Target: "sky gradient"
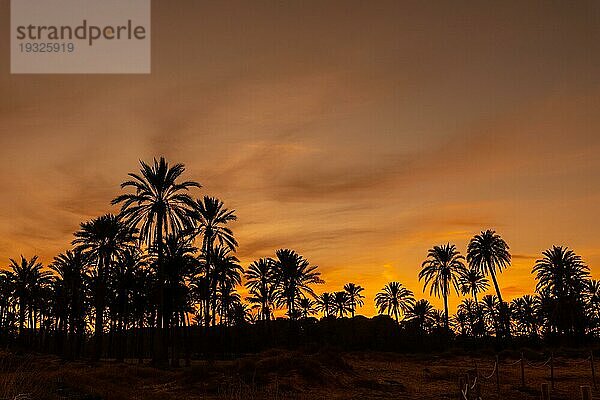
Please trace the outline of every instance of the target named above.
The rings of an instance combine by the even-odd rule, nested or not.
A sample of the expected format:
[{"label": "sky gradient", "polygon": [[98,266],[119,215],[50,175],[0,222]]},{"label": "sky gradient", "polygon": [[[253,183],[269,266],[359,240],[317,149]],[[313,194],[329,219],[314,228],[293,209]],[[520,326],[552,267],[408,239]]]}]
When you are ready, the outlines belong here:
[{"label": "sky gradient", "polygon": [[[398,280],[423,297],[417,274],[430,246],[452,242],[464,253],[469,238],[483,229],[495,228],[510,245],[514,264],[500,276],[500,287],[507,300],[534,289],[531,267],[541,251],[555,244],[567,245],[581,255],[600,278],[600,73],[600,2],[433,2],[365,1],[245,2],[154,1],[152,12],[152,75],[9,75],[9,0],[0,0],[0,188],[0,265],[8,265],[8,257],[39,255],[45,264],[68,246],[80,222],[116,209],[110,205],[127,173],[137,170],[139,161],[161,156],[187,165],[186,177],[203,183],[196,196],[207,194],[221,197],[240,219],[233,227],[240,243],[239,256],[244,265],[281,247],[293,248],[318,265],[327,283],[316,291],[334,291],[350,280],[365,287],[367,299],[362,314],[373,315],[373,296],[386,282]],[[451,296],[452,311],[460,299]],[[438,308],[442,301],[430,299]]]}]

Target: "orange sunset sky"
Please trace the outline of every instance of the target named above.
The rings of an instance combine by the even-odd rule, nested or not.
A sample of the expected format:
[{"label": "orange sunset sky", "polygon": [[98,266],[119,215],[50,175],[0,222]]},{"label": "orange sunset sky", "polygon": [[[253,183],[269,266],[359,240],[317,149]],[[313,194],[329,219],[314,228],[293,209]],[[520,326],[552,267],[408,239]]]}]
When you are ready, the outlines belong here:
[{"label": "orange sunset sky", "polygon": [[[116,209],[108,205],[128,173],[137,169],[139,161],[162,155],[187,165],[187,176],[205,186],[194,194],[220,196],[240,217],[234,228],[240,243],[239,256],[244,266],[255,258],[272,255],[276,248],[293,247],[319,267],[326,282],[317,292],[338,290],[348,280],[364,285],[367,298],[362,314],[373,315],[373,295],[388,281],[399,280],[421,297],[417,273],[429,247],[452,241],[464,253],[469,237],[483,229],[496,228],[510,245],[515,262],[499,279],[507,300],[534,289],[531,267],[539,253],[553,244],[569,245],[589,263],[594,277],[600,277],[600,2],[564,2],[278,1],[152,1],[152,73],[148,75],[9,75],[9,0],[0,0],[0,265],[7,265],[9,257],[38,255],[47,264],[56,253],[67,249],[79,222]],[[452,311],[460,299],[451,297]]]}]

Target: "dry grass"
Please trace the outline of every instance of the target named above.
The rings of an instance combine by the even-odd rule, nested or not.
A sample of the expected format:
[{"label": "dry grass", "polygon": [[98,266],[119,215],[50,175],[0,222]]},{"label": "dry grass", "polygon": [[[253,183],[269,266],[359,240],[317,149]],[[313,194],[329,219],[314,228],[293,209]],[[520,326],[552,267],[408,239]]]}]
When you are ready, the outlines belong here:
[{"label": "dry grass", "polygon": [[[191,367],[176,369],[158,369],[145,365],[102,362],[94,365],[84,362],[64,362],[55,357],[38,355],[21,356],[8,353],[0,353],[0,399],[30,398],[35,399],[119,400],[126,399],[250,399],[375,399],[384,398],[407,399],[456,399],[458,392],[458,378],[469,372],[473,377],[476,365],[483,374],[490,374],[493,366],[493,356],[471,357],[453,355],[435,356],[411,356],[386,353],[361,352],[341,354],[333,351],[325,351],[309,354],[298,352],[273,350],[233,361],[194,361]],[[502,354],[500,370],[502,399],[539,399],[539,388],[542,382],[549,382],[549,369],[526,368],[526,388],[520,388],[520,365],[508,366],[514,359],[511,354]],[[591,383],[590,363],[562,356],[556,358],[555,367],[556,388],[551,399],[579,399],[579,386]],[[483,399],[498,399],[494,380],[482,381],[481,390]]]}]

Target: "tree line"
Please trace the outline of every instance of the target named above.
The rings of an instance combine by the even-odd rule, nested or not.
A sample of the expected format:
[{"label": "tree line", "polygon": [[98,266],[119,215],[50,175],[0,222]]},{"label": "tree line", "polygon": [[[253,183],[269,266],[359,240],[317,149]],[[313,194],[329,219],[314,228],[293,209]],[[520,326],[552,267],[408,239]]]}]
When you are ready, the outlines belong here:
[{"label": "tree line", "polygon": [[[183,180],[184,164],[170,165],[163,157],[150,163],[140,162],[140,172],[132,173],[121,186],[123,192],[111,202],[121,210],[117,215],[108,214],[83,222],[74,234],[72,248],[56,256],[46,268],[38,261],[38,257],[11,259],[8,268],[0,273],[0,340],[19,347],[43,348],[43,342],[53,338],[57,351],[72,357],[80,357],[86,344],[91,344],[91,357],[97,360],[106,353],[106,337],[108,332],[116,359],[124,359],[132,334],[137,347],[151,340],[153,362],[165,365],[171,351],[173,364],[177,366],[180,341],[187,347],[191,330],[255,325],[268,326],[275,318],[275,310],[284,310],[288,321],[309,322],[319,314],[326,320],[355,316],[358,309],[364,305],[363,286],[350,282],[335,292],[315,293],[316,285],[324,283],[317,267],[292,249],[277,249],[273,256],[255,260],[244,269],[235,254],[238,244],[230,224],[237,220],[236,213],[217,198],[207,196],[197,199],[192,196],[192,190],[202,187],[196,182]],[[435,246],[429,250],[418,277],[430,294],[444,299],[444,311],[437,310],[425,299],[417,300],[413,292],[398,282],[389,282],[374,298],[380,314],[389,314],[399,329],[409,328],[423,335],[440,332],[447,336],[510,338],[514,336],[583,335],[596,333],[600,308],[600,282],[590,279],[589,268],[571,249],[556,246],[544,252],[532,268],[537,282],[535,295],[523,295],[508,303],[503,300],[497,277],[511,262],[509,246],[495,231],[488,230],[472,237],[464,257],[453,244]],[[466,296],[453,316],[449,315],[448,298],[453,293]],[[477,297],[489,289],[491,278],[496,294]],[[238,290],[244,284],[248,294],[244,299]]]}]

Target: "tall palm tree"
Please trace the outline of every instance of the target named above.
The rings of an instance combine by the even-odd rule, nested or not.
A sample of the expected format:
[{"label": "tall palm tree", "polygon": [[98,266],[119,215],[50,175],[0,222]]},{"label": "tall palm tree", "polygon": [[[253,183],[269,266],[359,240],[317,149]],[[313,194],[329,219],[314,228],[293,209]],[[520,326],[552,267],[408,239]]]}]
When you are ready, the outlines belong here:
[{"label": "tall palm tree", "polygon": [[95,320],[95,327],[94,331],[95,343],[94,359],[99,359],[102,351],[102,335],[104,327],[104,313],[106,305],[106,294],[107,277],[114,263],[118,261],[133,244],[135,237],[135,230],[124,224],[119,217],[108,214],[80,224],[80,229],[74,235],[73,245],[87,257],[94,264],[95,270],[94,294]]},{"label": "tall palm tree", "polygon": [[365,290],[362,286],[351,283],[347,283],[344,287],[345,291],[348,295],[351,311],[351,315],[354,319],[356,308],[361,307],[364,305],[364,296],[360,293]]},{"label": "tall palm tree", "polygon": [[71,343],[70,356],[77,356],[81,345],[85,328],[86,299],[87,283],[88,261],[86,256],[79,249],[62,253],[55,257],[53,263],[48,267],[57,274],[57,290],[63,293],[65,302],[64,304],[65,318],[69,321],[64,325],[68,327],[68,332]]},{"label": "tall palm tree", "polygon": [[252,262],[245,273],[246,282],[245,285],[249,290],[251,295],[250,301],[260,304],[260,313],[262,321],[267,321],[271,319],[272,307],[275,299],[274,297],[277,286],[276,278],[274,268],[274,261],[269,258],[262,258]]},{"label": "tall palm tree", "polygon": [[[28,260],[22,255],[19,261],[10,258],[10,269],[9,273],[10,278],[13,282],[15,296],[18,300],[19,316],[19,336],[22,342],[24,335],[24,329],[26,313],[28,308],[31,315],[36,292],[38,292],[38,288],[49,283],[51,275],[51,273],[43,270],[42,264],[38,261],[38,257],[34,256]],[[30,323],[29,329],[36,329]]]},{"label": "tall palm tree", "polygon": [[157,279],[159,294],[159,303],[157,319],[157,331],[155,337],[155,362],[162,363],[167,360],[167,350],[164,340],[169,321],[164,316],[165,301],[164,294],[166,277],[162,267],[163,249],[164,238],[171,234],[178,234],[189,229],[192,225],[196,204],[188,192],[193,188],[199,188],[200,184],[193,181],[179,181],[186,168],[182,164],[170,165],[162,156],[158,162],[155,158],[152,166],[140,160],[140,174],[129,173],[131,179],[121,184],[121,189],[132,189],[132,192],[120,195],[112,201],[112,205],[121,204],[121,217],[132,227],[139,228],[140,234],[140,240],[152,248],[156,248],[158,272]]},{"label": "tall palm tree", "polygon": [[415,303],[413,292],[406,288],[400,282],[391,282],[386,284],[380,292],[375,295],[375,302],[380,314],[387,312],[388,315],[393,315],[397,323],[399,323],[400,316],[405,314]]},{"label": "tall palm tree", "polygon": [[323,313],[323,317],[329,317],[334,307],[333,302],[334,302],[333,298],[334,296],[328,292],[324,292],[319,296],[317,297],[316,304],[316,310]]},{"label": "tall palm tree", "polygon": [[[243,270],[237,258],[229,248],[220,246],[216,246],[212,255],[212,261],[214,265],[213,275],[212,273],[211,281],[215,282],[215,287],[217,290],[214,297],[218,299],[219,293],[230,293],[224,288],[229,288],[234,290],[236,286],[241,284],[241,277]],[[221,314],[220,317],[221,321],[228,316],[226,314]],[[224,304],[228,305],[231,303],[226,303]],[[223,300],[220,301],[223,305]],[[229,308],[224,309],[229,311]]]},{"label": "tall palm tree", "polygon": [[465,266],[463,262],[464,258],[458,251],[455,245],[449,243],[445,245],[435,246],[428,251],[428,256],[422,265],[422,269],[419,274],[419,280],[425,280],[423,291],[430,285],[430,295],[433,294],[438,297],[442,297],[444,301],[444,321],[446,330],[449,330],[448,298],[451,286],[458,295],[459,289],[459,276],[464,275]]},{"label": "tall palm tree", "polygon": [[582,332],[585,319],[585,313],[583,299],[589,276],[589,267],[582,261],[581,257],[566,247],[555,246],[543,252],[543,258],[536,260],[532,272],[536,274],[536,292],[544,293],[556,300],[554,314],[552,321],[560,331],[572,333]]},{"label": "tall palm tree", "polygon": [[[467,252],[467,260],[470,266],[480,271],[486,275],[491,275],[495,290],[501,306],[500,314],[507,314],[508,310],[504,310],[504,303],[497,280],[496,274],[501,272],[511,264],[511,257],[507,243],[493,230],[486,230],[475,236],[470,240]],[[505,331],[506,335],[510,336],[510,327],[505,325]],[[506,315],[501,320],[506,321]]]},{"label": "tall palm tree", "polygon": [[297,315],[295,307],[298,299],[308,295],[314,298],[316,295],[311,286],[314,284],[320,284],[325,282],[320,278],[320,272],[317,271],[318,266],[311,266],[309,261],[294,251],[289,249],[280,249],[276,251],[276,257],[274,261],[275,272],[279,286],[277,290],[277,296],[279,304],[286,306],[289,318],[294,319]]},{"label": "tall palm tree", "polygon": [[212,297],[212,305],[208,302],[204,305],[205,315],[205,324],[208,325],[210,318],[210,306],[212,306],[212,323],[215,324],[216,313],[215,311],[217,299],[215,295],[217,288],[217,282],[211,278],[213,265],[212,254],[216,245],[234,250],[238,244],[231,229],[227,225],[236,220],[235,210],[230,210],[225,207],[223,202],[217,198],[205,196],[203,198],[196,200],[194,206],[194,224],[196,227],[195,234],[202,237],[202,250],[205,260],[205,276],[209,277]]},{"label": "tall palm tree", "polygon": [[[10,261],[10,278],[13,282],[15,297],[17,298],[19,307],[19,337],[23,340],[25,325],[25,314],[28,308],[31,310],[31,306],[34,300],[34,293],[39,286],[49,283],[51,274],[47,271],[42,270],[42,265],[38,260],[38,256],[32,256],[29,260],[21,255],[21,260],[17,261],[11,258]],[[36,328],[30,325],[29,328]]]}]

